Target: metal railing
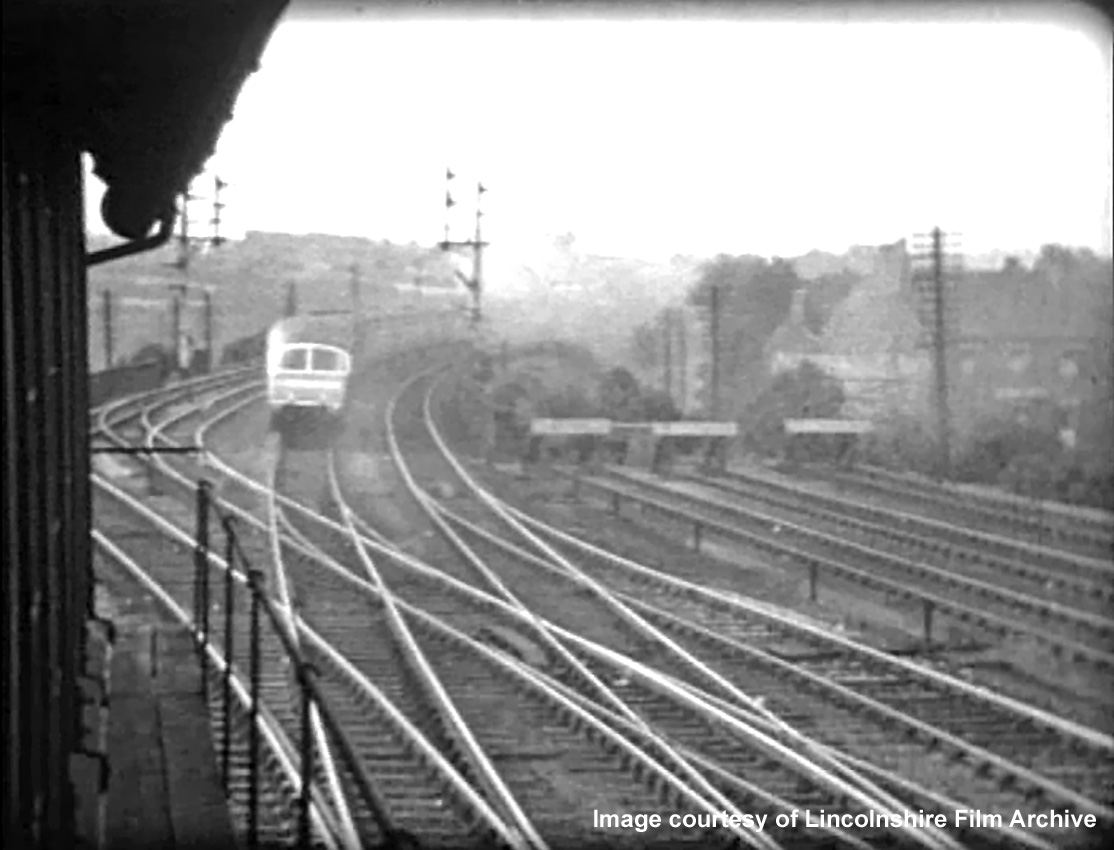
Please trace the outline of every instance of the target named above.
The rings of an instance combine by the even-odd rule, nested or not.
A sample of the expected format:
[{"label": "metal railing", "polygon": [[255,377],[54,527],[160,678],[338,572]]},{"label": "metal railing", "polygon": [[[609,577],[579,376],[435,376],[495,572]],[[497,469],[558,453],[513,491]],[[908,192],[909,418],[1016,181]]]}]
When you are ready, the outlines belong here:
[{"label": "metal railing", "polygon": [[[196,489],[196,520],[193,587],[193,632],[201,664],[201,687],[207,701],[212,700],[210,646],[222,650],[226,661],[221,670],[218,694],[220,773],[228,800],[232,800],[233,680],[238,668],[233,662],[237,618],[236,584],[246,585],[248,627],[247,668],[248,694],[248,754],[247,846],[253,850],[259,847],[261,741],[260,737],[263,627],[264,616],[281,643],[282,650],[293,671],[300,717],[298,740],[300,778],[297,834],[299,848],[310,848],[313,844],[311,813],[314,795],[314,764],[318,757],[312,732],[312,713],[316,710],[353,781],[355,789],[382,836],[382,843],[389,848],[414,847],[413,838],[390,821],[386,804],[347,739],[342,728],[321,692],[316,667],[307,660],[275,602],[267,595],[264,571],[252,565],[239,540],[235,517],[214,498],[210,482],[201,479]],[[224,554],[223,587],[214,588],[210,579],[215,562],[211,525],[215,523],[223,534]],[[217,593],[222,591],[223,633],[215,643],[209,616]]]}]

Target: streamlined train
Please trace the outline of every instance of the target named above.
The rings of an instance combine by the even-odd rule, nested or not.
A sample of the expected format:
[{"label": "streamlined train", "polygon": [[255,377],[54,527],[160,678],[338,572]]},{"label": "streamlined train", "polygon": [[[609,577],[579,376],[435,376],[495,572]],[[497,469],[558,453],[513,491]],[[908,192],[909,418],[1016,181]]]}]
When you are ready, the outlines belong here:
[{"label": "streamlined train", "polygon": [[344,406],[353,363],[352,350],[355,335],[352,313],[330,313],[303,315],[285,319],[275,324],[268,333],[266,351],[267,388],[268,402],[273,415],[280,415],[295,407],[336,417]]}]

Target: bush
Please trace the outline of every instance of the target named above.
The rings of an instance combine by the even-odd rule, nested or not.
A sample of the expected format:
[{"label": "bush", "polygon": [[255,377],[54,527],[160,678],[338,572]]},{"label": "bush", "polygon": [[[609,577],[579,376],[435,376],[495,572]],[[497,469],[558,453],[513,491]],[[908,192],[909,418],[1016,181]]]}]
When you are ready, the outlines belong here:
[{"label": "bush", "polygon": [[[1015,481],[1020,485],[1022,480],[1029,482],[1023,486],[1030,487],[1035,475],[1050,475],[1064,453],[1057,430],[1047,422],[1026,423],[1014,420],[992,419],[978,424],[971,439],[965,448],[957,454],[953,464],[953,476],[962,481],[989,483],[1002,483],[1006,480]],[[1013,474],[1006,475],[1011,465],[1015,465]]]},{"label": "bush", "polygon": [[[1114,473],[1107,464],[1095,464],[1091,453],[1064,450],[1054,417],[1037,414],[1022,421],[1000,418],[985,420],[977,425],[972,435],[953,457],[953,476],[957,480],[996,486],[1029,498],[1053,500],[1114,510]],[[864,442],[859,456],[866,462],[898,471],[913,471],[928,474],[934,470],[937,454],[935,432],[917,419],[906,418],[891,422]]]},{"label": "bush", "polygon": [[[790,445],[784,430],[784,420],[795,418],[837,418],[844,403],[842,383],[811,362],[805,361],[793,371],[782,373],[759,396],[747,411],[743,431],[743,447],[760,454],[782,455]],[[835,449],[817,441],[815,450],[822,456],[831,455]]]},{"label": "bush", "polygon": [[641,395],[639,402],[641,409],[640,419],[644,421],[662,422],[679,420],[681,415],[672,398],[665,391],[655,390],[650,390]]},{"label": "bush", "polygon": [[579,418],[592,417],[598,415],[596,406],[586,393],[580,388],[575,386],[566,386],[542,399],[539,405],[540,415],[557,418]]},{"label": "bush", "polygon": [[923,422],[913,417],[894,417],[862,441],[859,454],[864,462],[900,472],[911,471],[929,474],[933,471],[937,460],[937,449],[935,435]]}]

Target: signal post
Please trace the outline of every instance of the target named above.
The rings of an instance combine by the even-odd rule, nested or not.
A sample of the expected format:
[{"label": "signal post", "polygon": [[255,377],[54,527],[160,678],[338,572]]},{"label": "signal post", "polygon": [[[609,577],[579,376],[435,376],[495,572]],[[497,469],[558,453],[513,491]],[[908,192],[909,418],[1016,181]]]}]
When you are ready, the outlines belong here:
[{"label": "signal post", "polygon": [[487,190],[481,182],[477,182],[477,193],[474,238],[467,240],[451,240],[448,213],[456,204],[452,194],[452,182],[456,176],[449,167],[446,171],[446,193],[445,197],[446,217],[443,240],[439,243],[439,247],[446,252],[457,249],[470,249],[472,254],[472,274],[468,277],[458,270],[454,270],[458,278],[472,294],[473,303],[471,319],[474,325],[478,325],[481,315],[482,271],[483,250],[490,244],[482,239],[481,231],[482,209],[482,196]]}]

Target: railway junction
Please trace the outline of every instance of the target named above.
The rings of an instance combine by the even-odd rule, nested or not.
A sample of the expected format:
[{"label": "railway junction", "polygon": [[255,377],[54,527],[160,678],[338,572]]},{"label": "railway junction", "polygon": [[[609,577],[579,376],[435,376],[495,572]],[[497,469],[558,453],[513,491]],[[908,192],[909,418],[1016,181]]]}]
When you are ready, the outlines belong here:
[{"label": "railway junction", "polygon": [[[551,488],[561,525],[548,522],[519,490],[525,484],[453,448],[445,398],[470,342],[445,338],[443,324],[438,339],[375,359],[377,380],[354,385],[351,414],[379,411],[376,435],[273,434],[260,446],[267,419],[259,371],[246,369],[115,400],[99,408],[93,421],[96,445],[203,448],[203,453],[153,453],[149,466],[130,461],[97,471],[98,548],[116,588],[139,582],[205,641],[212,736],[235,827],[268,842],[294,842],[301,829],[320,840],[372,845],[408,839],[431,845],[625,846],[751,844],[794,846],[824,841],[861,846],[1089,846],[1109,817],[1108,733],[1027,699],[1028,678],[986,686],[967,642],[833,628],[822,605],[808,616],[745,593],[737,558],[708,556],[723,532],[711,519],[700,551],[657,521],[657,541],[597,497],[621,485],[558,466],[538,486]],[[630,488],[620,491],[641,516],[671,511],[688,523],[690,503]],[[855,591],[857,574],[840,551],[825,556],[820,594]],[[991,642],[996,629],[941,604],[938,616]],[[685,481],[608,466],[609,479],[672,488]],[[1043,634],[1047,618],[1017,610],[1009,634]],[[250,732],[253,679],[261,702],[254,721],[268,730],[252,743]],[[196,519],[203,508],[210,516],[201,570]],[[275,748],[252,779],[250,752]],[[1094,657],[1064,655],[1064,664],[1091,671]],[[173,555],[153,559],[148,548],[157,538]],[[715,479],[734,488],[741,473]]]},{"label": "railway junction", "polygon": [[[651,450],[640,463],[546,461],[540,446],[523,465],[485,464],[455,399],[482,352],[463,316],[432,305],[423,312],[375,313],[365,324],[340,421],[272,422],[263,365],[254,359],[169,385],[128,368],[90,380],[84,369],[85,267],[115,257],[84,255],[78,153],[90,149],[110,184],[105,218],[134,251],[165,237],[168,199],[200,165],[283,3],[204,4],[228,39],[210,50],[204,74],[187,48],[170,54],[186,84],[180,93],[199,129],[170,153],[160,146],[164,78],[114,91],[131,105],[119,124],[82,122],[114,95],[80,80],[118,80],[127,68],[105,59],[115,24],[63,4],[22,8],[6,29],[4,110],[5,532],[5,836],[10,846],[633,847],[1101,847],[1114,825],[1114,735],[1103,707],[1111,676],[1111,517],[1055,507],[1034,516],[1006,498],[874,470],[814,467],[794,477],[725,463],[723,423],[702,423],[697,434],[651,425],[642,430],[659,440],[698,436],[709,441],[691,462]],[[165,10],[126,32],[164,47],[180,35]],[[53,77],[63,51],[90,64]],[[563,425],[537,424],[537,437],[560,436]]]}]

